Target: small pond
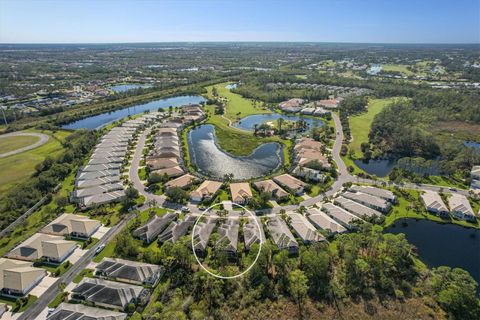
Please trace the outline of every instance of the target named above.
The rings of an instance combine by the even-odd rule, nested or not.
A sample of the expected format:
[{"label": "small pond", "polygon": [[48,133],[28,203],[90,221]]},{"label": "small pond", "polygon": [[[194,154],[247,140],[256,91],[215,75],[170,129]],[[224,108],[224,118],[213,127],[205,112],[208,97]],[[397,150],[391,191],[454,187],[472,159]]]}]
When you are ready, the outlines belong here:
[{"label": "small pond", "polygon": [[225,88],[230,90],[233,89],[237,88],[238,87],[238,83],[232,83],[234,84],[229,84],[225,86]]},{"label": "small pond", "polygon": [[82,128],[91,129],[95,129],[100,128],[110,123],[126,117],[132,115],[140,114],[148,110],[151,111],[155,111],[159,109],[165,109],[170,106],[174,107],[192,104],[196,104],[206,101],[202,96],[193,95],[191,96],[180,96],[157,100],[142,104],[134,105],[126,108],[100,114],[72,122],[63,126],[66,129],[78,129]]},{"label": "small pond", "polygon": [[471,141],[465,141],[464,144],[464,146],[475,149],[478,152],[480,152],[480,144],[479,142]]},{"label": "small pond", "polygon": [[293,121],[304,120],[308,125],[310,129],[316,127],[320,127],[324,125],[324,122],[320,119],[312,117],[308,117],[297,115],[290,115],[275,113],[268,114],[261,114],[251,115],[243,118],[239,121],[234,123],[235,127],[245,130],[254,131],[255,124],[260,125],[263,123],[270,121],[274,122],[280,118],[283,118],[284,120]]},{"label": "small pond", "polygon": [[118,93],[125,92],[130,90],[142,88],[150,88],[153,86],[150,84],[118,84],[120,85],[115,85],[108,88],[116,93]]},{"label": "small pond", "polygon": [[396,165],[396,160],[392,159],[371,159],[367,161],[361,160],[354,160],[354,162],[357,166],[368,174],[375,175],[379,177],[383,177],[387,176]]},{"label": "small pond", "polygon": [[480,230],[471,228],[467,228],[452,224],[442,224],[427,220],[404,219],[400,219],[393,225],[385,229],[385,232],[397,234],[404,233],[408,241],[417,248],[420,259],[430,267],[446,266],[453,267],[459,267],[469,272],[476,281],[480,283]]},{"label": "small pond", "polygon": [[275,170],[283,163],[283,154],[282,146],[277,143],[267,143],[262,145],[255,149],[251,155],[243,157],[236,157],[220,149],[216,142],[215,131],[213,125],[202,125],[189,131],[188,136],[188,146],[190,154],[190,159],[192,163],[201,174],[217,178],[223,178],[225,174],[233,173],[235,179],[246,179],[266,175]]}]

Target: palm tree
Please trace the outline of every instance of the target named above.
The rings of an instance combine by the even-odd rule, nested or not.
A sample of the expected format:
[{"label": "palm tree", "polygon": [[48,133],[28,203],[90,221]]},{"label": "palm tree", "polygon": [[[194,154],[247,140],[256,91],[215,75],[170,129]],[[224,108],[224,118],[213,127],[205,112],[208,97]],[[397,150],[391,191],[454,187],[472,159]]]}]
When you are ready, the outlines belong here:
[{"label": "palm tree", "polygon": [[279,134],[283,133],[282,132],[282,126],[284,122],[284,119],[283,118],[279,118],[277,121]]},{"label": "palm tree", "polygon": [[254,125],[254,135],[257,135],[258,128],[258,124],[256,122]]}]

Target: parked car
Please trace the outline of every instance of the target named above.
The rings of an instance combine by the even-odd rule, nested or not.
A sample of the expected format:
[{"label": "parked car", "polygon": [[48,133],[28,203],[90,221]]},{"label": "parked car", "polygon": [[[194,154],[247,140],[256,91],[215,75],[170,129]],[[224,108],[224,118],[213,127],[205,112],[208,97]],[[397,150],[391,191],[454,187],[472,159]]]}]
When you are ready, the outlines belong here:
[{"label": "parked car", "polygon": [[105,244],[103,244],[99,246],[95,251],[95,255],[99,254],[105,247]]}]

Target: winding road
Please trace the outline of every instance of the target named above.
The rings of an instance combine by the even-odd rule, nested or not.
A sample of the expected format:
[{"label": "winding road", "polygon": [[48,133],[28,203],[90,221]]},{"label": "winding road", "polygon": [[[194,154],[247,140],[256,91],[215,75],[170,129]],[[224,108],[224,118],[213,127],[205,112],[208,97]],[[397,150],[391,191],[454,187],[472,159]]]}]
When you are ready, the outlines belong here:
[{"label": "winding road", "polygon": [[9,152],[3,153],[0,154],[0,158],[2,158],[6,157],[27,151],[38,147],[44,144],[48,141],[50,137],[47,135],[42,133],[24,132],[15,132],[11,133],[0,135],[0,139],[9,137],[24,136],[31,136],[38,137],[39,139],[40,140],[32,144]]}]

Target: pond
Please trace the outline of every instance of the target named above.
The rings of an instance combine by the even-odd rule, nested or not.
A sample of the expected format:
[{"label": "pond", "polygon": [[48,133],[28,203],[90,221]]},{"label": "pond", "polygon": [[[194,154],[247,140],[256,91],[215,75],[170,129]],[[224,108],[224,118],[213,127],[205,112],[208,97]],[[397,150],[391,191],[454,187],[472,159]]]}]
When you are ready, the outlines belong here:
[{"label": "pond", "polygon": [[475,149],[478,152],[480,152],[480,144],[479,142],[471,141],[465,141],[464,144],[464,146]]},{"label": "pond", "polygon": [[383,177],[387,176],[396,165],[396,160],[392,159],[371,159],[367,161],[361,160],[354,160],[354,162],[357,166],[368,174],[375,175],[379,177]]},{"label": "pond", "polygon": [[230,90],[233,89],[237,88],[238,87],[238,83],[232,83],[234,84],[229,84],[225,86],[225,88]]},{"label": "pond", "polygon": [[126,108],[100,114],[79,120],[72,122],[61,127],[67,129],[78,129],[82,128],[91,129],[95,129],[100,128],[110,123],[126,117],[132,115],[140,114],[147,110],[151,111],[155,111],[159,109],[165,109],[170,106],[174,107],[192,104],[196,104],[206,101],[202,96],[194,95],[189,96],[180,96],[152,101],[147,103],[131,106]]},{"label": "pond", "polygon": [[392,171],[395,166],[397,166],[407,171],[415,173],[419,175],[439,175],[439,162],[436,160],[419,164],[414,162],[404,161],[411,158],[403,158],[398,160],[393,158],[388,158],[386,159],[370,159],[366,161],[364,160],[354,160],[354,163],[361,169],[367,173],[371,175],[375,175],[379,177],[385,177]]},{"label": "pond", "polygon": [[150,88],[153,86],[150,84],[120,84],[118,85],[111,86],[108,88],[116,93],[118,93],[125,92],[130,90],[142,88]]},{"label": "pond", "polygon": [[198,127],[190,130],[187,137],[191,163],[196,167],[198,172],[204,175],[216,178],[223,178],[225,174],[233,174],[235,179],[247,179],[269,174],[281,166],[283,162],[283,147],[277,143],[267,143],[262,145],[255,149],[251,155],[243,157],[234,156],[220,149],[216,142],[215,131],[213,125],[202,125]]},{"label": "pond", "polygon": [[442,224],[427,220],[403,219],[399,219],[394,225],[385,229],[385,232],[397,234],[404,233],[408,241],[418,249],[418,253],[421,260],[430,267],[436,267],[444,265],[452,268],[457,267],[461,268],[469,272],[476,281],[480,283],[480,230],[471,228],[467,228],[452,224]]},{"label": "pond", "polygon": [[324,122],[320,119],[312,117],[308,117],[296,115],[288,115],[276,113],[272,113],[268,114],[261,114],[251,115],[243,118],[239,121],[234,123],[235,127],[245,130],[254,131],[255,124],[260,125],[268,121],[275,121],[282,117],[284,120],[293,121],[304,120],[308,124],[309,128],[320,127],[324,125]]}]

